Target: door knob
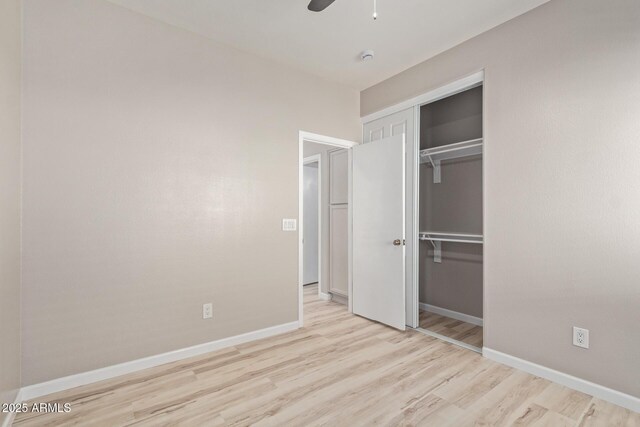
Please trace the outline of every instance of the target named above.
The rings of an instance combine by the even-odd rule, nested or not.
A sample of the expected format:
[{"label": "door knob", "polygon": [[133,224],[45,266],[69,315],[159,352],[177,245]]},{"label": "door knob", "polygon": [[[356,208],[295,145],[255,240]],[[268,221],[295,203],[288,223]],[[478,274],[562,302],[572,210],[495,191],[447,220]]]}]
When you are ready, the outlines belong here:
[{"label": "door knob", "polygon": [[396,246],[400,246],[402,243],[403,242],[399,239],[397,239],[393,241],[393,245]]}]

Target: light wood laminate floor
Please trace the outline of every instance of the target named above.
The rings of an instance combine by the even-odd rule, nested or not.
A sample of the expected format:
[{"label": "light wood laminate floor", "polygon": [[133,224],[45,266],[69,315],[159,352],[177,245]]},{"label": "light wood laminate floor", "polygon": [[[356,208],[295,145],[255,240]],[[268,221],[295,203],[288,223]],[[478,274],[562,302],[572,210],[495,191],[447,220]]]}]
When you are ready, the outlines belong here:
[{"label": "light wood laminate floor", "polygon": [[640,426],[640,415],[603,401],[491,361],[473,352],[414,331],[403,333],[347,313],[346,306],[318,300],[316,287],[305,287],[305,327],[297,331],[55,394],[37,401],[70,402],[73,410],[68,414],[21,414],[16,419],[15,426],[50,425],[158,426],[163,425],[208,426],[316,426],[426,425],[431,426],[509,425],[554,426]]},{"label": "light wood laminate floor", "polygon": [[420,327],[447,337],[460,341],[478,348],[482,348],[483,344],[483,328],[479,326],[433,313],[420,310],[419,319],[419,323]]}]

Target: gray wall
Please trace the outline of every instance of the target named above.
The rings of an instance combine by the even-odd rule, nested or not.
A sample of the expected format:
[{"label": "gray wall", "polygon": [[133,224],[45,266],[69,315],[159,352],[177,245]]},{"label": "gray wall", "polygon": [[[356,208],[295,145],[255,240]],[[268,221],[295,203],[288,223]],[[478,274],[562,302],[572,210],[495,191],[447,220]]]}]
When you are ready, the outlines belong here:
[{"label": "gray wall", "polygon": [[[100,0],[26,0],[25,5],[24,85],[23,350],[23,383],[27,385],[297,320],[297,233],[281,232],[281,219],[298,217],[298,130],[303,130],[353,140],[360,136],[358,92],[243,53]],[[202,320],[202,303],[213,302],[213,320]]]},{"label": "gray wall", "polygon": [[[20,386],[20,166],[21,162],[20,129],[21,42],[21,8],[19,0],[8,0],[0,2],[0,402],[13,402]],[[0,413],[0,425],[5,414]]]},{"label": "gray wall", "polygon": [[[482,158],[476,157],[444,162],[441,167],[441,183],[433,184],[433,169],[425,164],[420,166],[420,230],[482,234]],[[442,247],[442,263],[433,263],[433,247],[429,241],[420,241],[420,261],[420,302],[478,317],[483,317],[483,245],[443,242]]]},{"label": "gray wall", "polygon": [[[360,93],[362,116],[430,90],[484,68],[486,72],[485,93],[485,282],[485,346],[640,397],[640,336],[637,329],[640,318],[640,221],[640,144],[640,3],[636,0],[554,0]],[[586,350],[571,346],[571,326],[590,328],[591,349]]]}]

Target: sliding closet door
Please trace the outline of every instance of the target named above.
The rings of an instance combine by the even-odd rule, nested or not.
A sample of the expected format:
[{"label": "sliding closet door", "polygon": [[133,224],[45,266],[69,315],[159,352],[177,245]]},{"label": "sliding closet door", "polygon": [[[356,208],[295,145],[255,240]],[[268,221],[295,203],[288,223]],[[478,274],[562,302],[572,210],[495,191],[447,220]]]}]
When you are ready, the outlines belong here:
[{"label": "sliding closet door", "polygon": [[353,211],[353,313],[383,323],[401,330],[405,330],[405,136],[401,134],[353,147],[352,197]]}]

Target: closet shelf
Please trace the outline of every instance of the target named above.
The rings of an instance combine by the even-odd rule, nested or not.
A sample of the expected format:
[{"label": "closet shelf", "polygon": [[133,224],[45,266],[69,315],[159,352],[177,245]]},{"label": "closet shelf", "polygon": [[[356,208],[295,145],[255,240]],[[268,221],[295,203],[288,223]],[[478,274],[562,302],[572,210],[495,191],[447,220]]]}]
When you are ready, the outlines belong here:
[{"label": "closet shelf", "polygon": [[483,152],[483,139],[481,138],[471,140],[442,146],[420,150],[420,163],[429,163],[433,166],[434,183],[440,183],[441,181],[440,165],[442,160],[448,160],[482,154]]},{"label": "closet shelf", "polygon": [[434,262],[441,263],[441,247],[442,242],[471,243],[474,244],[483,244],[483,235],[473,234],[454,233],[432,232],[419,232],[419,240],[429,241],[434,246]]}]

